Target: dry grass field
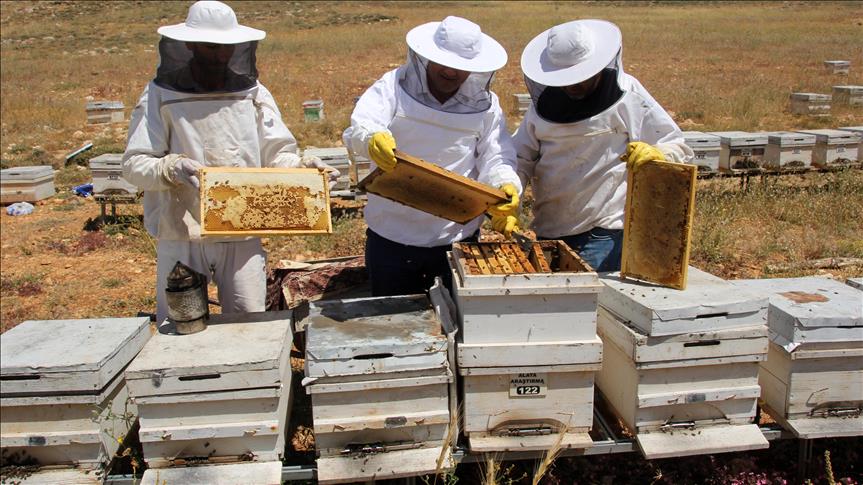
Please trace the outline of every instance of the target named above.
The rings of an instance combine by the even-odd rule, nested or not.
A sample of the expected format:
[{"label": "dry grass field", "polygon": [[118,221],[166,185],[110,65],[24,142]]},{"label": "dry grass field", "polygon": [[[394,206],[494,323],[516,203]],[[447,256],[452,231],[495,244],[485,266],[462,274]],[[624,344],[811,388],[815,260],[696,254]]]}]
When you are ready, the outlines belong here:
[{"label": "dry grass field", "polygon": [[[272,92],[301,147],[339,145],[356,97],[384,73],[406,59],[405,33],[415,25],[455,14],[476,21],[508,50],[510,59],[493,84],[513,130],[520,121],[513,94],[526,92],[519,66],[522,48],[536,34],[556,24],[579,18],[602,18],[618,23],[623,33],[625,70],[639,79],[685,130],[713,131],[724,130],[767,131],[863,125],[863,107],[834,106],[830,117],[814,118],[791,115],[788,94],[801,91],[830,93],[832,85],[863,85],[863,2],[782,2],[746,3],[704,2],[232,2],[241,23],[268,31],[257,52],[261,80]],[[121,316],[154,311],[155,244],[142,229],[137,206],[120,206],[121,219],[92,231],[100,207],[91,200],[73,196],[68,188],[91,179],[85,161],[100,153],[124,151],[126,124],[87,125],[84,105],[89,100],[120,100],[130,111],[158,64],[156,27],[183,21],[190,2],[113,1],[109,2],[3,1],[0,6],[0,164],[4,167],[49,164],[57,169],[58,196],[38,205],[35,213],[25,217],[0,216],[0,332],[28,319]],[[863,275],[863,266],[823,270],[772,270],[773,266],[831,257],[863,258],[863,171],[855,169],[846,172],[752,179],[746,191],[735,178],[699,181],[691,263],[726,278],[778,277],[828,273],[838,278]],[[270,262],[360,254],[365,240],[362,217],[348,216],[336,220],[333,236],[268,239]],[[320,98],[325,102],[323,123],[303,123],[302,101]],[[850,75],[831,75],[822,64],[830,58],[851,61]],[[95,146],[65,167],[65,155],[90,141]]]}]

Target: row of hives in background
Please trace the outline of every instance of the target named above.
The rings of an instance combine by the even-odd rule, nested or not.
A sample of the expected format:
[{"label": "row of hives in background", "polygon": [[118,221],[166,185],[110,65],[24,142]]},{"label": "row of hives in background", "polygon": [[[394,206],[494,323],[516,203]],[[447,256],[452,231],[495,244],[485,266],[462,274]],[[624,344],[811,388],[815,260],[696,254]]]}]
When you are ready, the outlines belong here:
[{"label": "row of hives in background", "polygon": [[683,132],[687,145],[696,153],[692,163],[699,166],[699,173],[742,173],[764,170],[805,170],[812,167],[827,168],[857,163],[863,150],[863,126],[823,129],[750,133],[741,131],[708,132],[690,131]]}]

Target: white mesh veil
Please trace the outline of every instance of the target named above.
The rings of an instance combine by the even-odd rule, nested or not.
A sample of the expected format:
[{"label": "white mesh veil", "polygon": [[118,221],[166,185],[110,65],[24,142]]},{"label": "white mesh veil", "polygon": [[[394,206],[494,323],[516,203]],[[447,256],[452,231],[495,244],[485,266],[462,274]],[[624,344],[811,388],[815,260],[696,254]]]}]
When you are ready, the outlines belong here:
[{"label": "white mesh veil", "polygon": [[185,42],[172,39],[162,36],[159,43],[159,63],[154,81],[157,85],[176,91],[197,93],[206,92],[233,92],[245,90],[253,86],[257,83],[258,72],[256,68],[256,53],[257,41],[253,41],[236,44],[231,44],[234,49],[224,71],[218,74],[224,76],[223,87],[215,90],[206,88],[196,81],[192,75],[190,64],[194,55]]},{"label": "white mesh veil", "polygon": [[[534,106],[536,106],[537,102],[542,94],[548,87],[532,80],[526,75],[524,75],[524,80]],[[619,80],[623,74],[622,61],[622,47],[613,60],[603,69],[613,69],[616,71],[618,79],[618,86],[620,85]]]},{"label": "white mesh veil", "polygon": [[494,76],[494,72],[488,72],[482,73],[472,72],[452,98],[442,104],[429,92],[427,77],[427,66],[429,61],[409,48],[407,62],[399,68],[397,75],[401,86],[413,99],[428,107],[445,112],[462,114],[483,112],[489,109],[491,105],[490,86]]}]

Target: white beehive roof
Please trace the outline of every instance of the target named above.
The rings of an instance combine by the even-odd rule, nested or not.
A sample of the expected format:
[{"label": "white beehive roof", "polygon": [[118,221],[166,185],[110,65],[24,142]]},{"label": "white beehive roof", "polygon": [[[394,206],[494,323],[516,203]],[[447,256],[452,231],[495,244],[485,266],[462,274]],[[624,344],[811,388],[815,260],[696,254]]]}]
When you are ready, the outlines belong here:
[{"label": "white beehive roof", "polygon": [[815,145],[816,140],[815,135],[797,132],[786,131],[768,132],[768,143],[782,147]]},{"label": "white beehive roof", "polygon": [[348,152],[346,147],[332,147],[330,148],[308,148],[303,151],[303,155],[316,156],[324,161],[329,160],[346,160],[348,157]]},{"label": "white beehive roof", "polygon": [[79,392],[98,393],[125,367],[141,349],[150,337],[151,331],[148,317],[133,318],[114,318],[98,319],[25,321],[3,334],[0,340],[0,372],[4,378],[15,376],[19,379],[3,379],[0,383],[0,394],[55,394],[63,392]]},{"label": "white beehive roof", "polygon": [[751,294],[769,298],[768,324],[771,332],[783,338],[784,342],[804,343],[814,341],[863,341],[863,292],[832,279],[815,277],[748,280],[736,280],[733,284]]},{"label": "white beehive roof", "polygon": [[747,327],[764,324],[768,298],[756,296],[717,277],[689,266],[687,286],[684,291],[619,277],[619,273],[606,274],[600,278],[605,287],[599,297],[599,305],[614,313],[649,336],[673,335],[683,333]]},{"label": "white beehive roof", "polygon": [[803,92],[793,93],[789,96],[793,100],[812,102],[830,102],[832,99],[832,95],[828,94],[817,93]]},{"label": "white beehive roof", "polygon": [[718,148],[720,145],[720,137],[716,135],[697,131],[684,131],[683,134],[686,145],[694,149],[698,148],[702,149],[707,148]]},{"label": "white beehive roof", "polygon": [[445,370],[447,358],[447,339],[440,320],[424,295],[321,301],[310,304],[306,328],[306,376],[314,378],[374,374],[408,370]]},{"label": "white beehive roof", "polygon": [[815,135],[817,140],[820,143],[833,144],[854,144],[860,142],[861,134],[849,131],[834,129],[813,129],[811,130],[799,130],[800,133],[803,133]]},{"label": "white beehive roof", "polygon": [[53,170],[51,166],[43,165],[38,166],[32,166],[14,167],[0,170],[0,180],[5,181],[34,181],[47,178],[53,178]]},{"label": "white beehive roof", "polygon": [[719,136],[722,144],[732,147],[754,146],[765,145],[767,144],[767,133],[752,133],[740,131],[722,131],[720,132],[710,132],[714,135]]},{"label": "white beehive roof", "polygon": [[89,160],[89,166],[91,170],[96,169],[96,170],[103,169],[115,169],[122,168],[122,158],[123,154],[107,153],[93,158]]}]

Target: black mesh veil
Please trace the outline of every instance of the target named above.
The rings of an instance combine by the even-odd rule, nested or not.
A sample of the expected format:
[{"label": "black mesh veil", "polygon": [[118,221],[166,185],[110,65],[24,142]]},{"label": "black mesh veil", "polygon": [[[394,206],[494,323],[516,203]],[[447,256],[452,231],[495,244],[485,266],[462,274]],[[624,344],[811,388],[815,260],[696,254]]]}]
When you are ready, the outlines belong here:
[{"label": "black mesh veil", "polygon": [[196,93],[211,92],[235,92],[249,89],[257,83],[258,73],[256,66],[256,55],[257,41],[246,42],[237,44],[231,44],[233,51],[224,69],[217,69],[208,71],[210,76],[223,76],[224,82],[216,82],[217,88],[208,87],[193,75],[191,64],[193,60],[193,52],[189,47],[187,42],[172,39],[162,36],[159,45],[159,63],[154,81],[159,86],[175,91]]}]

